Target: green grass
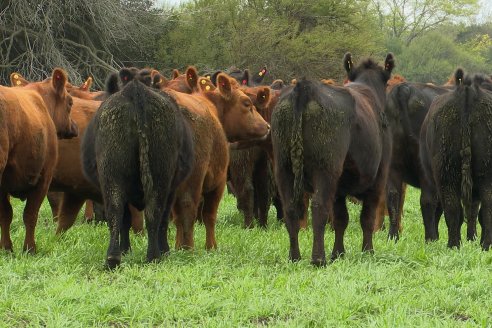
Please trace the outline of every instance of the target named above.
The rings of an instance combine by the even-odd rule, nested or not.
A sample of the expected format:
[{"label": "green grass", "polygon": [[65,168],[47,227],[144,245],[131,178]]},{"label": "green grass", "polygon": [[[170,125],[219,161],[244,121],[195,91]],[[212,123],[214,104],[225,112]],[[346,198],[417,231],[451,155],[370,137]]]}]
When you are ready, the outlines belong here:
[{"label": "green grass", "polygon": [[[56,237],[48,206],[43,204],[36,234],[38,253],[34,256],[21,253],[24,231],[21,215],[24,203],[15,201],[15,218],[11,229],[15,253],[0,252],[0,327],[42,326],[55,327],[78,326],[106,326],[117,327],[136,326],[221,327],[288,326],[293,327],[386,326],[429,326],[433,327],[474,326],[492,326],[492,253],[481,251],[478,242],[465,242],[460,250],[446,249],[447,228],[441,219],[441,241],[425,245],[418,200],[419,191],[410,189],[405,203],[403,235],[397,244],[387,241],[386,231],[375,234],[375,255],[361,253],[361,231],[358,219],[359,207],[350,204],[350,220],[346,240],[346,257],[323,268],[313,268],[309,262],[312,244],[312,230],[302,231],[300,237],[302,259],[298,264],[287,261],[288,241],[286,229],[275,220],[274,208],[270,211],[269,228],[265,231],[259,229],[245,230],[241,228],[243,217],[236,211],[234,198],[226,194],[220,208],[217,229],[218,250],[210,252],[204,250],[204,226],[197,226],[195,230],[196,251],[174,251],[159,263],[145,264],[146,237],[132,235],[133,252],[123,258],[121,267],[113,272],[104,271],[103,266],[109,236],[106,226],[79,223],[62,237]],[[327,255],[331,252],[334,234],[328,230],[325,237]],[[173,226],[170,232],[172,246],[175,232]]]}]

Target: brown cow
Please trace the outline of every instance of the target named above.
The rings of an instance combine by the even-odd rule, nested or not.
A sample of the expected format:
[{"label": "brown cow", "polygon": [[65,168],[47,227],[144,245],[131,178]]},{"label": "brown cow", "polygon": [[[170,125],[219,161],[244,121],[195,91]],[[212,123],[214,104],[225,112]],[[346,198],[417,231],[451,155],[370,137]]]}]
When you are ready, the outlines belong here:
[{"label": "brown cow", "polygon": [[178,188],[173,209],[174,221],[177,227],[176,248],[194,248],[193,233],[193,228],[200,202],[203,197],[202,217],[206,228],[206,248],[210,249],[218,247],[215,237],[215,225],[218,206],[225,188],[229,158],[228,141],[234,141],[267,136],[269,132],[269,126],[256,111],[250,99],[241,91],[233,87],[233,80],[225,74],[218,74],[218,86],[216,90],[201,93],[198,75],[195,68],[190,67],[185,73],[188,89],[197,91],[191,95],[167,89],[167,92],[173,96],[186,115],[194,133],[195,164],[190,175]]},{"label": "brown cow", "polygon": [[72,99],[65,88],[67,77],[63,70],[57,68],[53,70],[52,77],[41,82],[29,83],[22,87],[6,87],[0,86],[0,148],[0,221],[1,231],[0,248],[12,251],[13,247],[9,232],[13,214],[8,195],[27,200],[23,216],[26,232],[23,251],[36,252],[36,247],[34,235],[39,209],[47,191],[52,178],[58,154],[57,147],[57,138],[71,138],[78,135],[77,126],[70,118]]},{"label": "brown cow", "polygon": [[[268,211],[271,199],[273,178],[270,173],[269,164],[269,155],[261,146],[255,146],[245,149],[230,149],[230,160],[228,173],[229,185],[237,199],[237,206],[244,216],[244,225],[247,229],[253,227],[253,216],[257,217],[260,227],[266,227],[267,223]],[[270,88],[258,87],[242,87],[241,89],[251,100],[266,122],[270,122],[273,107],[269,106],[270,92]]]}]

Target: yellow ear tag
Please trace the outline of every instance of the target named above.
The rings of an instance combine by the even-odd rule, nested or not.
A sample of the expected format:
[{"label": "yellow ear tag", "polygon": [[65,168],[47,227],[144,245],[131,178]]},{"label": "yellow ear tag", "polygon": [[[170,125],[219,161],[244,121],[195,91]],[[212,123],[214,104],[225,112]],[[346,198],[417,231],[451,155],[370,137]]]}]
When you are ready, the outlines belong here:
[{"label": "yellow ear tag", "polygon": [[262,76],[263,74],[264,73],[260,71],[259,74],[259,76]]},{"label": "yellow ear tag", "polygon": [[212,76],[208,75],[207,74],[206,79],[210,80],[212,78],[210,77]]},{"label": "yellow ear tag", "polygon": [[16,83],[16,85],[21,85],[21,81],[17,80]]},{"label": "yellow ear tag", "polygon": [[163,79],[162,78],[159,80],[159,84],[163,83]]},{"label": "yellow ear tag", "polygon": [[210,90],[210,86],[208,85],[204,88],[208,91]]},{"label": "yellow ear tag", "polygon": [[14,74],[13,78],[16,79],[20,78],[19,77],[19,75],[18,74]]},{"label": "yellow ear tag", "polygon": [[201,84],[206,84],[206,82],[203,78],[201,81]]}]

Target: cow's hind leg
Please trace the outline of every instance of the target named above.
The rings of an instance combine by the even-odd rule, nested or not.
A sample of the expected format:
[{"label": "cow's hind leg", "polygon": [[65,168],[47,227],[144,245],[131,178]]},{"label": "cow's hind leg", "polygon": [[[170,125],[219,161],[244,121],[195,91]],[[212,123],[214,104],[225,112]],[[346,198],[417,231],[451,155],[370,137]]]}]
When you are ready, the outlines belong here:
[{"label": "cow's hind leg", "polygon": [[483,250],[489,250],[492,244],[492,186],[484,181],[483,180],[479,188],[481,204],[480,205],[479,221],[481,225],[482,229],[481,238],[481,245]]},{"label": "cow's hind leg", "polygon": [[384,197],[381,190],[369,190],[363,200],[362,210],[360,216],[360,222],[363,233],[362,251],[373,252],[373,244],[372,240],[374,231],[374,227],[377,209],[379,202],[380,197]]},{"label": "cow's hind leg", "polygon": [[48,202],[52,211],[53,221],[58,221],[58,217],[60,210],[63,196],[63,192],[48,192],[47,195]]},{"label": "cow's hind leg", "polygon": [[422,186],[421,191],[420,202],[422,217],[424,225],[425,235],[425,242],[435,241],[439,239],[438,228],[438,224],[440,215],[436,215],[441,211],[436,207],[440,206],[439,202],[436,195],[437,191],[425,181],[422,181]]},{"label": "cow's hind leg", "polygon": [[93,201],[91,200],[87,200],[85,203],[84,213],[84,217],[86,222],[91,222],[94,218],[94,210]]},{"label": "cow's hind leg", "polygon": [[175,245],[176,249],[194,249],[194,225],[197,215],[197,211],[200,201],[200,190],[194,190],[192,191],[183,192],[175,201],[174,208],[176,231],[176,243]]},{"label": "cow's hind leg", "polygon": [[467,225],[467,240],[469,241],[473,241],[475,240],[477,235],[476,226],[477,218],[480,205],[480,201],[474,201],[472,204],[471,212],[471,216],[472,217],[468,218]]},{"label": "cow's hind leg", "polygon": [[270,205],[270,191],[268,171],[266,159],[258,165],[262,165],[256,170],[254,177],[255,214],[258,218],[258,222],[260,227],[265,228],[267,227],[268,213]]},{"label": "cow's hind leg", "polygon": [[332,252],[331,259],[333,261],[341,256],[345,253],[344,242],[344,234],[346,229],[348,225],[349,217],[346,205],[346,201],[345,197],[337,197],[334,203],[334,210],[333,225],[335,232],[335,238],[334,247]]},{"label": "cow's hind leg", "polygon": [[304,211],[304,204],[302,199],[295,202],[293,200],[293,193],[294,177],[290,169],[286,169],[282,167],[277,167],[276,180],[281,200],[283,206],[283,210],[285,225],[289,235],[290,248],[289,251],[289,259],[294,262],[301,260],[298,238],[300,227],[300,220],[302,219]]},{"label": "cow's hind leg", "polygon": [[217,247],[217,242],[215,236],[215,228],[217,216],[218,207],[225,187],[225,185],[220,185],[219,187],[212,191],[204,195],[203,218],[206,230],[206,242],[205,247],[207,250],[216,249]]},{"label": "cow's hind leg", "polygon": [[38,218],[39,210],[44,199],[47,193],[49,185],[51,178],[50,174],[44,173],[40,179],[36,187],[27,194],[26,200],[26,204],[24,210],[23,216],[24,224],[26,229],[26,233],[24,243],[23,250],[29,253],[36,253],[35,234],[35,230]]},{"label": "cow's hind leg", "polygon": [[1,231],[0,244],[0,249],[4,249],[8,251],[13,251],[13,247],[12,242],[10,236],[10,227],[12,220],[13,216],[13,212],[12,207],[10,203],[9,196],[4,192],[0,192],[0,227]]},{"label": "cow's hind leg", "polygon": [[134,233],[139,234],[143,233],[144,227],[143,220],[143,212],[130,205],[129,204],[129,208],[131,216],[131,226]]},{"label": "cow's hind leg", "polygon": [[131,249],[130,238],[129,233],[131,226],[131,214],[129,208],[129,204],[127,204],[124,208],[124,210],[120,232],[120,249],[124,255],[125,254],[128,253]]},{"label": "cow's hind leg", "polygon": [[63,193],[60,209],[58,213],[58,223],[56,233],[58,234],[62,233],[66,231],[71,227],[72,227],[76,219],[78,214],[84,203],[84,198],[82,198],[77,195],[72,194],[68,193]]},{"label": "cow's hind leg", "polygon": [[175,191],[172,191],[168,197],[159,228],[158,244],[160,253],[162,255],[169,253],[170,249],[168,241],[168,232],[169,220],[173,203],[175,199]]},{"label": "cow's hind leg", "polygon": [[441,189],[441,197],[444,214],[446,222],[448,229],[448,247],[451,248],[455,247],[459,248],[461,240],[460,228],[463,221],[462,216],[462,209],[461,205],[460,196],[458,192],[459,188],[454,188],[450,186],[446,186]]},{"label": "cow's hind leg", "polygon": [[312,201],[311,205],[312,213],[313,241],[312,256],[311,263],[316,266],[322,266],[326,265],[326,259],[324,243],[324,238],[326,226],[329,218],[333,218],[333,205],[336,189],[334,179],[330,179],[324,174],[318,174],[313,180],[318,182],[315,188],[315,192],[312,197]]},{"label": "cow's hind leg", "polygon": [[401,177],[398,173],[392,173],[389,178],[387,183],[386,200],[389,215],[390,219],[390,225],[388,234],[388,238],[397,241],[399,238],[400,213],[401,213],[400,209],[402,205],[400,202],[403,188],[403,183]]},{"label": "cow's hind leg", "polygon": [[161,225],[163,216],[165,209],[166,204],[164,199],[160,200],[155,200],[150,202],[145,209],[145,221],[147,232],[148,237],[147,260],[149,262],[155,261],[159,259],[161,255],[161,251],[159,245],[159,240],[161,231]]}]

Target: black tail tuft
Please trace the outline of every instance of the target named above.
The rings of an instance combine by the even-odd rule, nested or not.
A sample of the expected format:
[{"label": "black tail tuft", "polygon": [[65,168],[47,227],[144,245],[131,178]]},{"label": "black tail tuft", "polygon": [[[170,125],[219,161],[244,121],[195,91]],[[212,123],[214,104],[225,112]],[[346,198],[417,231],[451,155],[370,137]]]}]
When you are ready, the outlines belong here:
[{"label": "black tail tuft", "polygon": [[311,94],[312,82],[307,80],[303,78],[304,79],[298,80],[293,90],[291,95],[292,99],[294,113],[298,118],[305,109],[308,103],[311,99]]},{"label": "black tail tuft", "polygon": [[462,68],[458,68],[455,72],[454,76],[456,85],[458,86],[463,85],[464,81],[464,72]]}]

